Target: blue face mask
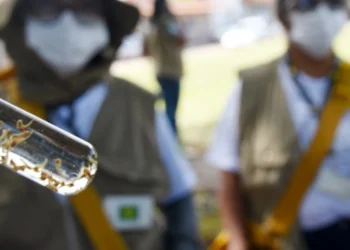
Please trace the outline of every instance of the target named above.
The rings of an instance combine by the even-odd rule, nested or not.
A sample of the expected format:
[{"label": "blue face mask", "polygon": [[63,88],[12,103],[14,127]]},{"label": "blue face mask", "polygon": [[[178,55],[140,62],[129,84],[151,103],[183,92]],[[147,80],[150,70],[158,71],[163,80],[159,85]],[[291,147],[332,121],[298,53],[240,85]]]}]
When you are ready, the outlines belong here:
[{"label": "blue face mask", "polygon": [[67,78],[76,74],[85,67],[88,62],[99,52],[109,44],[109,32],[106,23],[101,19],[94,16],[88,16],[77,18],[72,11],[65,11],[56,20],[44,20],[28,19],[25,26],[26,43],[28,47],[35,51],[38,56],[45,62],[62,78]]}]

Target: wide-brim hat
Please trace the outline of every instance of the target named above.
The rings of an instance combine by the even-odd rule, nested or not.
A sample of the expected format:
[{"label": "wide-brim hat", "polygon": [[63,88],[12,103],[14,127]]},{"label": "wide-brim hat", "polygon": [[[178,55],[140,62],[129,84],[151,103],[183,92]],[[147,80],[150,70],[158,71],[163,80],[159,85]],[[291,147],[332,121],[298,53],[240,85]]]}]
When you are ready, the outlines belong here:
[{"label": "wide-brim hat", "polygon": [[140,16],[139,12],[137,8],[127,3],[123,2],[119,0],[102,0],[104,8],[105,14],[110,31],[111,37],[111,43],[114,45],[119,46],[122,38],[129,34],[133,32],[138,22]]}]

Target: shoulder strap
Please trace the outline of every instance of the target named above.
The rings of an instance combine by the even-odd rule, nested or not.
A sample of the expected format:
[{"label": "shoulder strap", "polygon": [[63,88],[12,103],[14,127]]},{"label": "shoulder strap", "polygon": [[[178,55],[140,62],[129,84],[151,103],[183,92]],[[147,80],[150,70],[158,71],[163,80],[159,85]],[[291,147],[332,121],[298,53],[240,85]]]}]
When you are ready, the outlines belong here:
[{"label": "shoulder strap", "polygon": [[279,239],[287,235],[297,216],[303,196],[313,181],[324,158],[331,148],[333,138],[339,123],[345,112],[349,110],[350,106],[350,71],[348,65],[342,64],[339,69],[339,74],[334,85],[330,99],[329,99],[321,116],[319,126],[315,136],[308,150],[304,153],[288,186],[282,198],[266,221],[257,227],[253,227],[253,234],[259,245],[268,246],[272,249],[279,249]]},{"label": "shoulder strap", "polygon": [[11,66],[11,67],[0,70],[0,81],[6,81],[14,77],[15,77],[15,67]]},{"label": "shoulder strap", "polygon": [[127,250],[128,248],[122,236],[116,231],[112,228],[109,222],[106,218],[104,213],[102,209],[100,199],[98,194],[91,184],[88,188],[79,194],[70,198],[70,200],[79,218],[79,219],[87,233],[92,244],[96,250]]}]

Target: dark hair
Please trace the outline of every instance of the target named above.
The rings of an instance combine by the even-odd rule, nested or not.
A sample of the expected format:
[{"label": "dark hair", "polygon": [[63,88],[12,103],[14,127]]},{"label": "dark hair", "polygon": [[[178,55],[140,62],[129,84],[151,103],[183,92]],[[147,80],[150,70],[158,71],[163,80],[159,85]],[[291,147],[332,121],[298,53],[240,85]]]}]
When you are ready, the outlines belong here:
[{"label": "dark hair", "polygon": [[289,26],[288,15],[289,9],[288,11],[288,6],[287,2],[291,0],[277,0],[277,1],[276,9],[277,15],[279,19],[286,28],[290,27]]},{"label": "dark hair", "polygon": [[151,18],[152,22],[157,22],[161,17],[164,13],[169,13],[169,9],[168,7],[167,0],[155,0],[154,5],[154,12]]}]

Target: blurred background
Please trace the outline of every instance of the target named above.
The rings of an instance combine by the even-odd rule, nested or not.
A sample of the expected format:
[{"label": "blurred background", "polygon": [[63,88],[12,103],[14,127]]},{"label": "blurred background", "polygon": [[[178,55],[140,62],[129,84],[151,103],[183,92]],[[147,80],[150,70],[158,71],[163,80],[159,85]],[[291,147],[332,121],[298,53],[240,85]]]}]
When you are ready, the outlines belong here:
[{"label": "blurred background", "polygon": [[[182,85],[180,104],[178,112],[179,136],[187,154],[199,175],[199,184],[197,192],[197,205],[200,216],[202,234],[205,240],[209,242],[216,235],[220,228],[215,202],[216,174],[214,169],[206,167],[202,158],[211,137],[213,127],[221,113],[233,84],[237,79],[237,72],[241,69],[264,62],[280,55],[285,51],[286,43],[283,31],[274,14],[274,0],[168,0],[171,10],[177,17],[186,38],[186,48],[183,55],[186,70]],[[142,14],[142,18],[135,32],[126,38],[121,48],[116,56],[116,60],[110,69],[113,75],[121,76],[155,93],[159,93],[159,85],[155,77],[152,61],[147,57],[143,57],[143,46],[144,42],[143,27],[147,24],[149,16],[153,13],[153,0],[124,0],[137,6]],[[350,23],[347,24],[335,44],[335,51],[341,52],[343,60],[350,61]],[[6,55],[0,42],[0,68],[6,67],[10,62]]]},{"label": "blurred background", "polygon": [[[197,203],[201,218],[201,228],[203,236],[208,243],[212,239],[220,228],[220,223],[216,211],[215,190],[217,182],[215,170],[205,166],[203,156],[211,137],[213,127],[220,115],[233,85],[237,79],[237,72],[241,69],[267,61],[284,53],[286,46],[286,41],[282,28],[275,16],[275,0],[168,0],[170,7],[178,19],[187,39],[186,48],[183,56],[186,70],[182,84],[182,90],[178,112],[179,134],[187,153],[199,175],[199,185],[197,193]],[[149,58],[142,57],[143,36],[141,29],[127,38],[119,51],[118,59],[111,68],[112,73],[126,78],[155,93],[160,90],[153,71],[153,66]],[[341,52],[343,60],[350,61],[350,22],[340,35],[335,45],[335,51]],[[144,17],[144,22],[147,22],[147,18],[153,11],[152,0],[128,0],[139,7]]]}]

